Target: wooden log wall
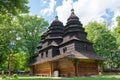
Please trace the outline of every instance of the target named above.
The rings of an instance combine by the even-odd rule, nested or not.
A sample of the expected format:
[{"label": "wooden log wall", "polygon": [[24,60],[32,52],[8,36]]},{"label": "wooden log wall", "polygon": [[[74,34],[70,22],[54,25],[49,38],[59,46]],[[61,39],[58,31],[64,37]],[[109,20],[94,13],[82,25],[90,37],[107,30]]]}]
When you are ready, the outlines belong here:
[{"label": "wooden log wall", "polygon": [[96,61],[80,61],[78,66],[78,70],[79,74],[78,72],[79,76],[87,76],[94,75],[98,75],[98,62]]},{"label": "wooden log wall", "polygon": [[51,74],[51,67],[49,62],[44,63],[35,65],[34,71],[34,75],[41,76],[50,76]]},{"label": "wooden log wall", "polygon": [[[74,60],[69,59],[62,59],[61,61],[60,59],[59,66],[60,75],[63,77],[70,77],[79,76],[83,76],[98,75],[99,73],[98,66],[98,62],[94,60],[75,60],[75,61],[78,61],[77,64],[73,64],[76,63],[74,61]],[[75,69],[76,67],[77,71],[75,71]]]},{"label": "wooden log wall", "polygon": [[59,61],[59,69],[60,73],[59,73],[61,77],[71,77],[75,76],[74,69],[74,67],[72,61],[68,59],[63,59]]},{"label": "wooden log wall", "polygon": [[[97,75],[99,74],[98,69],[98,61],[92,60],[78,60],[63,58],[65,59],[60,59],[56,61],[43,63],[41,64],[34,65],[34,71],[33,71],[35,75],[42,76],[54,76],[53,73],[54,75],[54,71],[58,70],[59,72],[59,76],[62,77],[73,77],[78,76],[76,77],[80,76],[84,76]],[[77,62],[75,65],[75,61],[77,61]]]}]

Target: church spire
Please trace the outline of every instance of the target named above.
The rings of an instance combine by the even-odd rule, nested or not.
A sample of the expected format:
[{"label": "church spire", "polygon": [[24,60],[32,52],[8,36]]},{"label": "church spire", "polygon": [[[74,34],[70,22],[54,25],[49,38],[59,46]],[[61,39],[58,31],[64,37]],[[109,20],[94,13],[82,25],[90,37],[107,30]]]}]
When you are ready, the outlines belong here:
[{"label": "church spire", "polygon": [[55,21],[56,20],[58,20],[58,16],[56,11]]},{"label": "church spire", "polygon": [[71,8],[71,13],[74,14],[73,2],[72,4],[71,2],[72,10]]},{"label": "church spire", "polygon": [[71,13],[71,14],[67,20],[69,23],[69,20],[74,20],[72,19],[79,21],[79,18],[75,15],[73,5],[73,3],[71,3],[71,8],[72,6]]},{"label": "church spire", "polygon": [[56,14],[55,19],[56,20],[58,20],[58,16]]}]

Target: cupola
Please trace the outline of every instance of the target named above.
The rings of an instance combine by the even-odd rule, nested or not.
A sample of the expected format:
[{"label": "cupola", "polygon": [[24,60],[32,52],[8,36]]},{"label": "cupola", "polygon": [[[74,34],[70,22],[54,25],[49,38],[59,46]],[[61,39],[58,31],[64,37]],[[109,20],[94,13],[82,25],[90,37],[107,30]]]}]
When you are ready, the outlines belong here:
[{"label": "cupola", "polygon": [[63,24],[60,20],[59,22],[58,16],[56,16],[55,19],[50,25],[48,29],[49,29],[47,33],[46,41],[47,40],[49,40],[49,42],[47,43],[51,44],[53,40],[54,41],[58,44],[62,41],[63,29]]}]

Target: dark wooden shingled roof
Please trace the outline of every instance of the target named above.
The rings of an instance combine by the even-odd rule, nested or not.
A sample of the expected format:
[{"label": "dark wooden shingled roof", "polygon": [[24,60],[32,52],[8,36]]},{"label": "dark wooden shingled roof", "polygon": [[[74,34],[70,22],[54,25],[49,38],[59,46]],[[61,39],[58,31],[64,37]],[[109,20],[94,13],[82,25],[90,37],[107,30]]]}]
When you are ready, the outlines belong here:
[{"label": "dark wooden shingled roof", "polygon": [[87,51],[89,52],[83,52],[71,51],[72,52],[63,53],[65,54],[58,55],[52,58],[46,58],[42,60],[36,62],[32,64],[29,65],[33,65],[46,62],[50,61],[54,61],[59,59],[66,58],[79,59],[88,59],[95,60],[93,59],[98,60],[103,60],[105,59],[100,57],[96,54],[94,53]]},{"label": "dark wooden shingled roof", "polygon": [[72,19],[80,20],[79,19],[76,15],[75,16],[74,9],[71,9],[71,13],[72,12],[70,16],[67,20],[68,21]]},{"label": "dark wooden shingled roof", "polygon": [[54,17],[56,18],[51,24],[49,28],[53,27],[54,26],[61,26],[62,28],[63,24],[62,22],[58,20],[58,16]]},{"label": "dark wooden shingled roof", "polygon": [[[58,46],[58,44],[53,40],[61,40],[62,39],[63,29],[63,23],[62,22],[58,20],[58,16],[56,16],[54,21],[52,22],[48,28],[48,31],[44,33],[41,37],[42,38],[42,42],[49,42],[47,41],[51,40],[51,43],[48,45],[43,45],[45,46],[41,45],[38,45],[38,48],[41,47],[41,49],[39,49],[39,51],[47,48],[53,46]],[[57,34],[60,36],[51,36],[51,34]],[[61,33],[61,37],[60,35]],[[56,30],[57,30],[57,31],[56,32]],[[58,32],[58,30],[59,30],[59,31]]]},{"label": "dark wooden shingled roof", "polygon": [[[87,35],[85,31],[84,33],[84,28],[82,26],[81,22],[80,22],[78,17],[74,14],[74,9],[71,10],[72,12],[70,16],[67,20],[67,24],[68,25],[64,26],[63,25],[62,22],[59,21],[57,15],[56,18],[51,24],[49,27],[49,30],[42,36],[42,40],[44,40],[44,42],[45,42],[52,39],[52,41],[50,45],[42,46],[42,48],[38,51],[42,51],[46,49],[51,47],[52,46],[56,46],[57,48],[64,45],[67,43],[71,42],[71,41],[75,40],[86,43],[90,43],[92,46],[92,43],[87,40],[85,35],[85,39],[81,39],[81,38],[75,36],[78,33],[76,32],[81,32],[83,34]],[[94,51],[80,51],[80,52],[73,50],[75,51],[70,51],[63,54],[60,53],[60,55],[57,55],[53,57],[48,57],[40,60],[34,61],[36,62],[29,64],[32,65],[33,65],[45,62],[51,61],[58,60],[62,58],[67,58],[80,59],[84,59],[99,60],[104,60],[104,59],[100,57],[96,54],[95,55]],[[63,38],[63,41],[58,44],[55,41],[55,39],[60,40],[60,39],[62,40]],[[52,34],[55,33],[59,35],[59,34],[64,34],[59,36],[60,37],[56,36],[51,36],[51,34]],[[64,38],[66,36],[68,36],[72,37],[68,39],[70,40],[67,40]],[[76,34],[74,36],[72,36],[74,35],[70,36],[69,32],[70,33]],[[60,32],[56,32],[56,30],[61,30]],[[63,33],[62,29],[63,31],[63,27],[64,27],[64,33]],[[73,27],[74,27],[74,29],[70,28]],[[79,25],[79,30],[78,28]],[[68,29],[69,27],[69,31]],[[49,34],[49,38],[48,36]],[[41,45],[40,46],[41,48]]]}]

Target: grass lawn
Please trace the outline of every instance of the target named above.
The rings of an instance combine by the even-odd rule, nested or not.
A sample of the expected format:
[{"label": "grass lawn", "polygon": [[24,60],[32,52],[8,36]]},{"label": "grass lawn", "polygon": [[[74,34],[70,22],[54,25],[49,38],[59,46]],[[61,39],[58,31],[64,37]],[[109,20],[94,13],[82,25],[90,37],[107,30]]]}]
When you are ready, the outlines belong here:
[{"label": "grass lawn", "polygon": [[[57,78],[47,78],[35,77],[36,76],[30,77],[31,76],[27,77],[18,77],[18,79],[4,79],[7,80],[120,80],[120,75],[100,75],[102,76],[97,76],[87,77],[73,78],[59,78],[61,77]],[[0,78],[0,80],[1,80],[1,79]]]}]

